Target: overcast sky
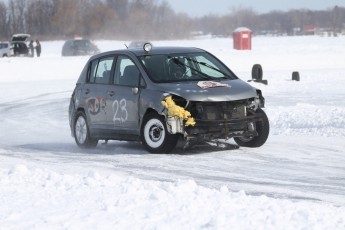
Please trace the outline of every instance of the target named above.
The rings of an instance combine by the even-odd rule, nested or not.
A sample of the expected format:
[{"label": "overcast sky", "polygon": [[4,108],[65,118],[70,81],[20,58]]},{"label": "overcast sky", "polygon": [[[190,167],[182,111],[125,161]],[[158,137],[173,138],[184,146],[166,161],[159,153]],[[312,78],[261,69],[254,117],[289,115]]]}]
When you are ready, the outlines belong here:
[{"label": "overcast sky", "polygon": [[[265,13],[270,11],[275,10],[287,11],[291,9],[299,9],[324,10],[331,8],[335,6],[340,6],[345,7],[345,0],[288,0],[284,1],[276,0],[166,0],[170,5],[177,13],[180,12],[186,13],[193,17],[206,15],[211,14],[216,14],[220,15],[225,14],[231,12],[231,9],[240,7],[245,8],[250,8],[257,13]],[[162,0],[155,0],[158,2],[164,1]]]}]

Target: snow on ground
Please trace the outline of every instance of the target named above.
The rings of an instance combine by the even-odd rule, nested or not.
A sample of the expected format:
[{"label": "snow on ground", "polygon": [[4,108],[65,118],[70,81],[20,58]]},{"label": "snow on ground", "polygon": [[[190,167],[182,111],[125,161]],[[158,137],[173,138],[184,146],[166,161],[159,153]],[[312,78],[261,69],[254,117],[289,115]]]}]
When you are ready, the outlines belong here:
[{"label": "snow on ground", "polygon": [[[70,135],[67,110],[70,96],[80,72],[88,57],[61,57],[62,41],[42,42],[43,52],[41,58],[0,58],[0,229],[230,229],[345,229],[345,93],[343,89],[345,81],[345,37],[254,37],[252,51],[238,51],[232,49],[232,40],[207,38],[178,41],[153,41],[154,45],[193,46],[206,49],[221,59],[240,77],[245,81],[251,78],[251,67],[257,63],[263,65],[264,79],[268,79],[268,85],[250,83],[262,90],[266,100],[266,109],[271,125],[271,133],[268,141],[263,147],[256,149],[223,150],[201,147],[186,151],[178,148],[171,154],[154,155],[146,153],[139,143],[113,141],[106,145],[100,145],[94,150],[82,150],[77,147]],[[95,41],[102,51],[124,48],[125,41]],[[292,71],[300,71],[301,82],[290,81]]]}]

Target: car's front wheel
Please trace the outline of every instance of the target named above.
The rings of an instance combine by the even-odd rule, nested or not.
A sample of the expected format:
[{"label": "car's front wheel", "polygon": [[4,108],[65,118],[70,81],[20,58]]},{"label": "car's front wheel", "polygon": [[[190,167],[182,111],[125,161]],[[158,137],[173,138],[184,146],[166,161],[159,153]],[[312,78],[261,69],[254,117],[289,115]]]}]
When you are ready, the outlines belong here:
[{"label": "car's front wheel", "polygon": [[253,148],[262,146],[266,141],[269,135],[269,121],[267,117],[267,116],[263,110],[259,108],[259,109],[255,112],[262,118],[255,123],[256,130],[258,134],[257,136],[249,137],[234,137],[235,142],[240,146],[247,147],[251,147]]},{"label": "car's front wheel", "polygon": [[74,124],[74,137],[76,142],[79,147],[86,148],[92,148],[97,146],[99,140],[91,138],[87,121],[86,116],[83,111],[78,111],[75,117]]},{"label": "car's front wheel", "polygon": [[175,147],[177,143],[178,137],[177,135],[170,134],[167,130],[163,116],[159,116],[158,114],[154,113],[149,113],[144,117],[143,124],[141,130],[141,140],[144,147],[148,152],[153,153],[168,153],[172,151]]}]

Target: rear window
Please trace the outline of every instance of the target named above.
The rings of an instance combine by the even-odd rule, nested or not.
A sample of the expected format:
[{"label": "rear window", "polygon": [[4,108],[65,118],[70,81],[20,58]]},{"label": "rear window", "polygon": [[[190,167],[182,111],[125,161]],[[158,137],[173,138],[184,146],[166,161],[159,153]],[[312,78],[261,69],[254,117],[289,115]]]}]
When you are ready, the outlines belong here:
[{"label": "rear window", "polygon": [[90,46],[90,41],[86,40],[75,40],[73,44],[74,46],[81,47],[90,47],[91,45]]}]

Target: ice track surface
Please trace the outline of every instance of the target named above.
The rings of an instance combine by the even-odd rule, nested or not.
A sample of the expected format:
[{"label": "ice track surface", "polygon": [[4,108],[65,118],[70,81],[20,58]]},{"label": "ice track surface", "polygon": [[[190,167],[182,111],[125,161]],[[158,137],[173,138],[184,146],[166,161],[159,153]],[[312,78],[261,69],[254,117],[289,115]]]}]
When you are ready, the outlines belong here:
[{"label": "ice track surface", "polygon": [[[96,149],[86,150],[78,148],[70,134],[68,122],[68,109],[69,99],[80,72],[88,57],[60,57],[62,42],[42,42],[43,52],[41,58],[0,58],[0,204],[0,225],[8,229],[40,229],[48,227],[59,229],[91,229],[96,226],[100,229],[110,229],[115,226],[123,229],[132,226],[136,228],[174,228],[219,229],[231,224],[239,229],[255,229],[258,225],[264,229],[285,227],[289,229],[341,229],[345,228],[345,95],[344,89],[345,79],[345,37],[332,38],[310,37],[280,37],[276,38],[254,37],[252,51],[232,51],[232,40],[206,38],[184,41],[155,41],[155,45],[197,46],[206,49],[221,59],[244,81],[250,79],[251,65],[261,63],[269,85],[250,83],[261,89],[266,100],[266,112],[270,120],[271,132],[268,141],[263,147],[254,149],[244,148],[230,150],[201,146],[186,150],[177,147],[171,154],[152,155],[146,152],[140,143],[111,141],[105,146],[101,141]],[[95,41],[102,51],[124,47],[122,41]],[[300,71],[301,82],[290,81],[292,71]],[[42,208],[50,209],[43,213]],[[124,220],[130,216],[132,221]]]}]

